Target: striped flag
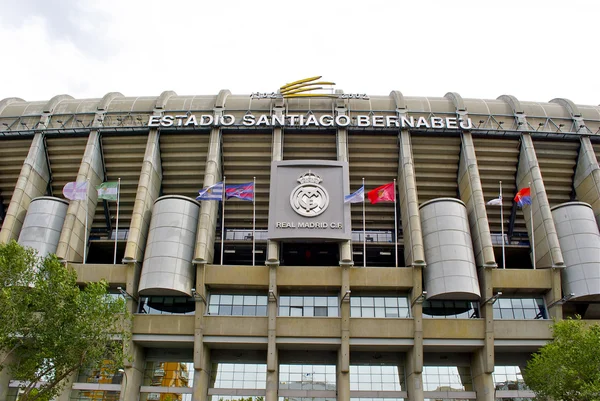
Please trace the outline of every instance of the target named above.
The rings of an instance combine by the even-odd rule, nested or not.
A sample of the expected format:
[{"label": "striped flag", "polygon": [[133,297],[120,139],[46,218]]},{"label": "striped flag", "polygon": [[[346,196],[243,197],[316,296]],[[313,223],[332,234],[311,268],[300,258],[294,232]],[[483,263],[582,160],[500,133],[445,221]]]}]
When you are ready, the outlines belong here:
[{"label": "striped flag", "polygon": [[344,199],[344,203],[360,203],[364,202],[364,186],[363,186],[353,193],[345,196]]},{"label": "striped flag", "polygon": [[87,181],[82,181],[78,182],[70,182],[65,185],[63,189],[63,194],[67,199],[72,200],[85,200],[87,197]]},{"label": "striped flag", "polygon": [[222,200],[224,187],[223,182],[219,182],[211,186],[201,189],[198,193],[200,194],[196,198],[196,200]]},{"label": "striped flag", "polygon": [[523,207],[525,204],[530,205],[531,205],[531,196],[530,187],[526,187],[519,190],[514,199],[514,200],[517,204],[519,207]]},{"label": "striped flag", "polygon": [[96,187],[98,193],[98,199],[102,199],[116,201],[118,196],[118,182],[104,182]]}]

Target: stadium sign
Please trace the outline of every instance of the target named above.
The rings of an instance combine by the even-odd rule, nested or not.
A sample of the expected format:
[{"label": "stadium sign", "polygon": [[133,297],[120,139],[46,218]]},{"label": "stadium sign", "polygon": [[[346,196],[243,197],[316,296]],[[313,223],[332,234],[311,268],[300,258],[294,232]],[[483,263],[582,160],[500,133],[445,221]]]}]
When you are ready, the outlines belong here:
[{"label": "stadium sign", "polygon": [[211,127],[215,126],[274,127],[357,127],[392,128],[435,129],[473,129],[471,118],[443,117],[430,116],[425,117],[382,115],[358,115],[354,116],[325,114],[321,115],[307,114],[309,115],[293,114],[272,115],[266,114],[258,115],[248,114],[236,119],[235,115],[226,114],[221,116],[207,115],[185,115],[150,116],[148,127]]}]

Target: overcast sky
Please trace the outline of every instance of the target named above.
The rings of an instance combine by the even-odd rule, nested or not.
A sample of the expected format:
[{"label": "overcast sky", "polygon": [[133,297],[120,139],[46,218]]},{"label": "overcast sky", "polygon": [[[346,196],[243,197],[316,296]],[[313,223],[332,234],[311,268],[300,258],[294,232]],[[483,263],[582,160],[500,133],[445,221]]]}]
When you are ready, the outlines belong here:
[{"label": "overcast sky", "polygon": [[452,90],[467,98],[494,99],[503,94],[515,95],[520,100],[545,102],[557,97],[569,98],[578,104],[599,105],[600,99],[598,26],[600,0],[504,0],[356,1],[352,0],[252,1],[57,0],[0,0],[0,40],[2,53],[0,67],[0,98],[19,97],[28,101],[49,99],[57,94],[68,94],[77,98],[97,98],[115,90],[127,96],[156,96],[168,89],[180,95],[205,95],[228,89],[235,94],[275,91],[281,84],[319,74],[347,93],[365,93],[369,95],[388,95],[391,90],[399,90],[406,96],[442,96]]}]

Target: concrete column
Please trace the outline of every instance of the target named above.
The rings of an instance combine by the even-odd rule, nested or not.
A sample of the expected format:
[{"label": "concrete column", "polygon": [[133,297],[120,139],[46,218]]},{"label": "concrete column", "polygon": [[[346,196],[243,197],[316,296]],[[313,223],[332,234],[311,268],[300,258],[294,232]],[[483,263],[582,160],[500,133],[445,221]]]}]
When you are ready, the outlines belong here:
[{"label": "concrete column", "polygon": [[279,381],[278,376],[278,353],[276,341],[277,334],[276,331],[276,324],[278,304],[277,277],[277,267],[273,265],[269,267],[269,284],[268,307],[268,338],[267,361],[266,401],[278,401],[278,385]]},{"label": "concrete column", "polygon": [[[521,146],[519,164],[517,175],[517,187],[520,189],[526,187],[531,183],[531,192],[532,204],[523,206],[523,212],[530,239],[534,231],[535,239],[535,260],[536,268],[563,267],[564,263],[557,235],[544,184],[534,148],[532,139],[529,134],[523,134],[521,138]],[[531,220],[531,208],[533,208],[533,227]]]},{"label": "concrete column", "polygon": [[[56,254],[59,259],[71,262],[83,262],[85,258],[84,253],[86,241],[92,225],[98,200],[97,195],[96,186],[103,182],[104,176],[104,172],[100,147],[100,134],[95,130],[90,133],[76,180],[79,182],[88,180],[88,195],[86,200],[78,200],[70,201],[57,249]],[[88,222],[86,232],[86,213]]]},{"label": "concrete column", "polygon": [[413,265],[413,288],[410,297],[412,306],[411,310],[414,321],[414,343],[413,347],[409,349],[406,355],[406,379],[408,395],[409,400],[414,401],[423,401],[424,398],[422,380],[423,362],[423,333],[422,310],[422,303],[423,299],[419,298],[422,294],[422,271],[423,267],[418,265]]},{"label": "concrete column", "polygon": [[208,296],[204,280],[205,268],[204,263],[197,266],[195,289],[197,293],[195,316],[194,358],[194,376],[193,399],[199,401],[206,401],[208,396],[208,390],[210,374],[210,352],[203,342],[204,323],[203,320],[207,306],[205,302],[208,302]]},{"label": "concrete column", "polygon": [[592,146],[590,138],[586,136],[580,138],[581,144],[574,180],[574,186],[578,200],[585,202],[591,205],[600,228],[600,197],[600,169],[595,152]]},{"label": "concrete column", "polygon": [[340,306],[341,328],[341,344],[338,352],[337,375],[337,401],[350,401],[350,347],[349,349],[350,336],[350,266],[346,265],[342,265],[341,276],[341,291],[340,296],[342,300]]},{"label": "concrete column", "polygon": [[[546,293],[544,297],[547,306],[561,299],[563,295],[562,294],[562,289],[561,278],[562,268],[553,268],[552,271],[552,286],[551,290]],[[563,319],[562,305],[556,304],[548,310],[549,317],[550,319],[561,320]]]},{"label": "concrete column", "polygon": [[400,205],[400,210],[403,229],[405,265],[410,266],[418,265],[425,266],[425,261],[421,223],[418,206],[419,206],[415,176],[410,133],[406,130],[402,130],[399,135],[400,149],[398,173],[398,186]]},{"label": "concrete column", "polygon": [[[0,401],[7,401],[7,397],[8,393],[9,385],[11,378],[8,371],[8,368],[5,367],[4,369],[0,370]],[[4,352],[0,356],[0,361],[3,361],[3,365],[7,365],[13,363],[15,359],[12,354],[7,356]]]},{"label": "concrete column", "polygon": [[145,361],[144,348],[130,340],[126,345],[126,348],[130,354],[131,360],[126,362],[124,369],[125,373],[121,385],[120,401],[138,400],[139,398],[140,387],[143,383]]},{"label": "concrete column", "polygon": [[211,369],[210,354],[210,349],[204,343],[202,345],[195,349],[194,362],[194,376],[193,399],[195,401],[208,401],[208,389],[210,386],[210,373]]},{"label": "concrete column", "polygon": [[73,384],[77,379],[78,375],[78,371],[75,371],[69,376],[64,380],[65,386],[62,392],[58,397],[53,400],[55,401],[70,401],[71,399],[71,393]]},{"label": "concrete column", "polygon": [[16,184],[0,233],[0,243],[7,243],[11,240],[17,240],[30,203],[32,199],[39,196],[43,196],[46,192],[50,177],[43,134],[37,133],[33,139],[26,159],[25,160]]},{"label": "concrete column", "polygon": [[495,391],[492,373],[493,367],[491,371],[488,370],[487,363],[488,358],[485,354],[485,349],[479,349],[472,354],[471,371],[474,388],[477,394],[477,401],[495,401]]},{"label": "concrete column", "polygon": [[136,261],[141,263],[143,259],[154,201],[159,197],[162,178],[162,169],[160,156],[159,135],[157,129],[151,129],[149,133],[138,185],[126,248],[124,258],[125,262],[131,262]]},{"label": "concrete column", "polygon": [[459,163],[458,180],[460,199],[465,203],[467,210],[476,263],[477,267],[484,266],[488,266],[497,267],[494,255],[493,248],[485,204],[473,141],[471,133],[463,132],[461,144],[461,155]]},{"label": "concrete column", "polygon": [[[275,127],[273,130],[272,155],[272,161],[279,161],[283,160],[283,132],[281,127]],[[280,249],[279,242],[270,240],[267,240],[267,247],[266,264],[278,266],[280,262],[279,257],[279,253]],[[275,107],[273,113],[278,116],[283,116],[283,104],[280,105]]]},{"label": "concrete column", "polygon": [[[194,263],[199,264],[213,263],[214,259],[214,249],[218,212],[221,203],[217,201],[202,201],[199,216],[195,250]],[[204,187],[211,186],[222,180],[222,167],[221,162],[222,158],[221,139],[221,133],[219,127],[214,127],[211,132],[204,179]]]},{"label": "concrete column", "polygon": [[[348,162],[349,157],[348,152],[348,133],[346,127],[339,127],[337,131],[337,136],[336,140],[337,144],[337,160],[339,161]],[[351,240],[347,240],[340,243],[339,247],[340,259],[339,263],[341,266],[346,265],[354,265]],[[336,107],[337,115],[346,115],[346,107]]]}]

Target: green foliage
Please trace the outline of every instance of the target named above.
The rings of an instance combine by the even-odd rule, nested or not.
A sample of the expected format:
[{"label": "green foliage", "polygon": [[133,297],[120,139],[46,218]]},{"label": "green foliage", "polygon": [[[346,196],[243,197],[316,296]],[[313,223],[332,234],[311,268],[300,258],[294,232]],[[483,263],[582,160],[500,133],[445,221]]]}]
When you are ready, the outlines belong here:
[{"label": "green foliage", "polygon": [[[53,254],[41,260],[31,248],[25,248],[13,241],[8,244],[0,244],[0,333],[0,369],[8,369],[11,377],[26,382],[19,401],[43,401],[55,397],[64,388],[64,380],[83,367],[101,364],[104,359],[115,361],[115,367],[122,365],[124,359],[122,342],[114,339],[126,339],[125,322],[127,316],[124,299],[107,297],[107,282],[89,283],[81,290],[77,284],[75,272],[61,264]],[[43,382],[36,390],[34,384]]]},{"label": "green foliage", "polygon": [[600,325],[596,324],[589,326],[577,316],[577,319],[569,319],[557,322],[552,327],[554,339],[535,354],[523,373],[525,381],[530,389],[536,393],[536,400],[577,401],[600,401]]}]

